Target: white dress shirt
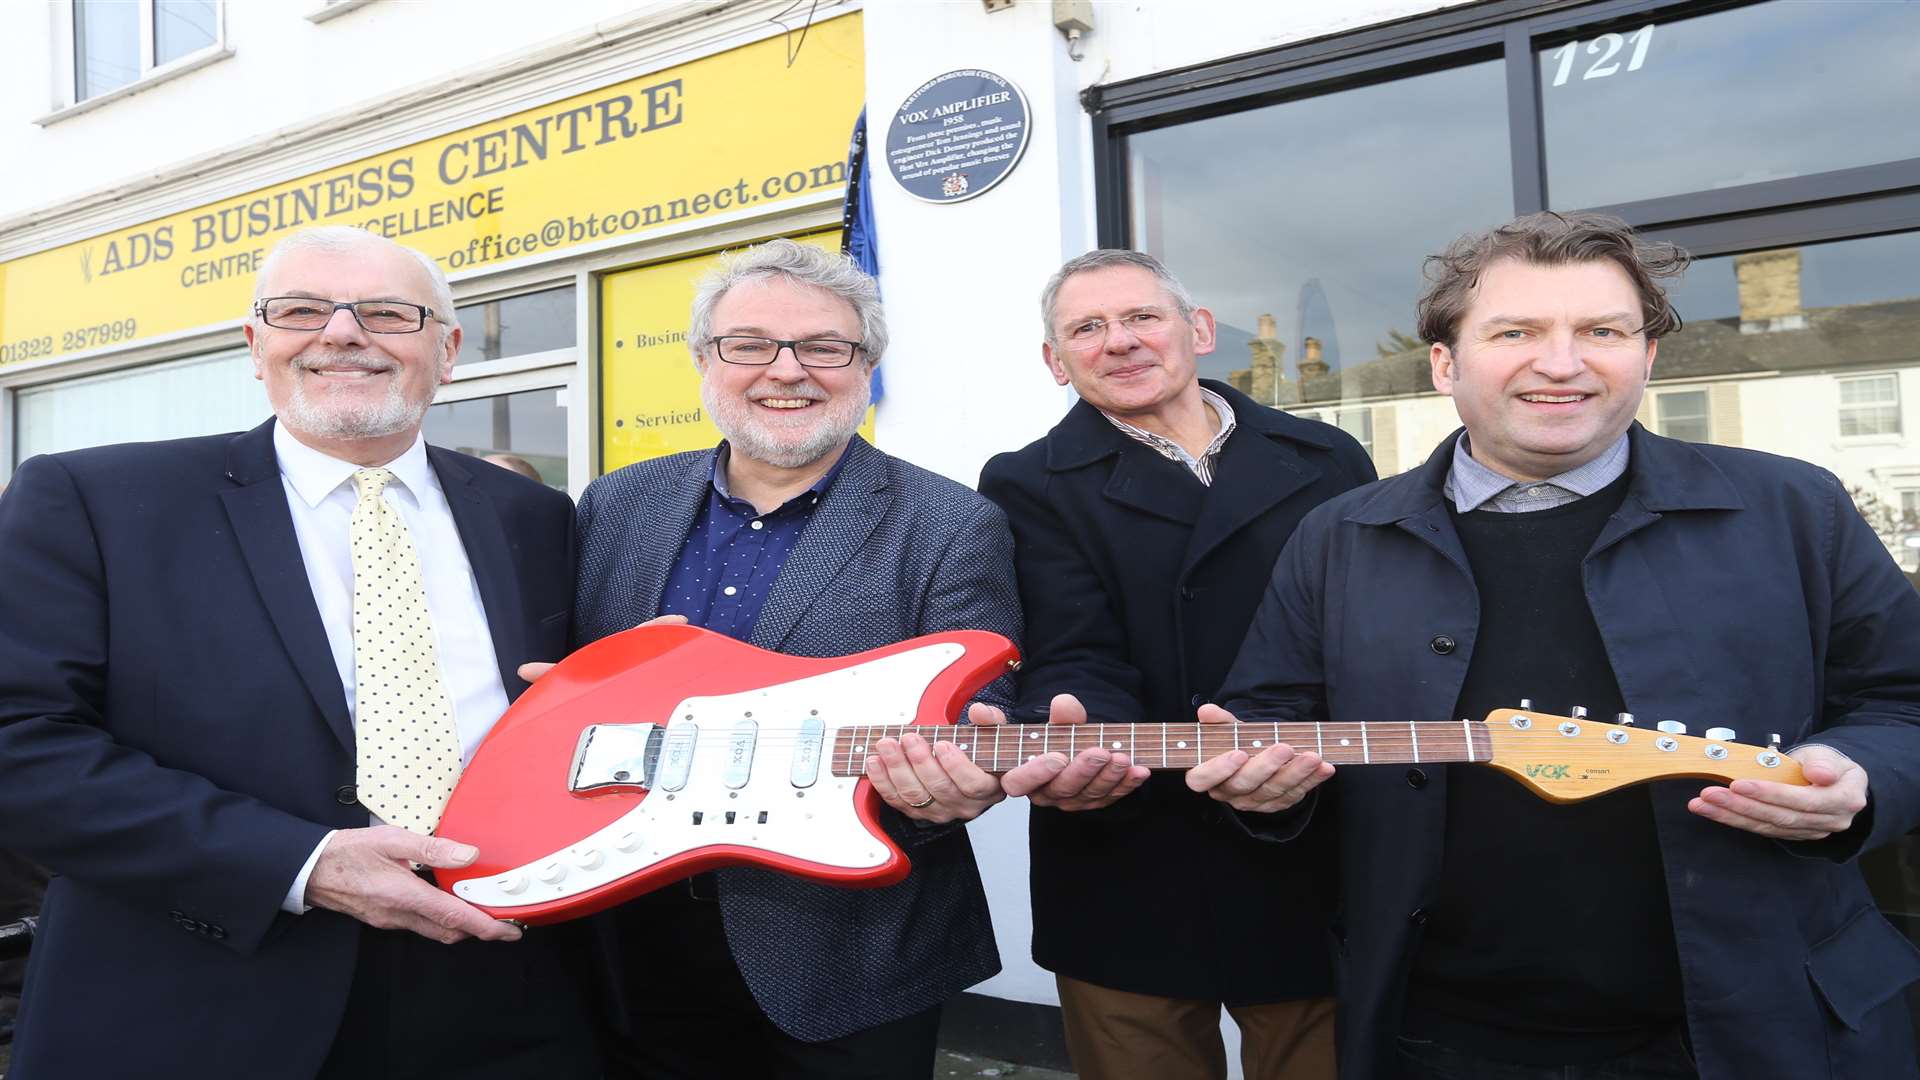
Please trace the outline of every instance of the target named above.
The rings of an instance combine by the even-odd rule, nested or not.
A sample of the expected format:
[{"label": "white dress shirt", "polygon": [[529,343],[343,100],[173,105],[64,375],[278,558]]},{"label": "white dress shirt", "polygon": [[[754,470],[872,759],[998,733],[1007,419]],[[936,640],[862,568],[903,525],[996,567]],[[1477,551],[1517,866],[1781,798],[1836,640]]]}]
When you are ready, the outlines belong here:
[{"label": "white dress shirt", "polygon": [[[385,466],[395,477],[381,495],[406,524],[416,550],[434,634],[437,663],[452,710],[464,764],[509,704],[478,587],[440,481],[427,460],[424,439],[418,436],[409,450]],[[356,718],[352,609],[353,579],[349,536],[350,519],[358,495],[350,478],[361,467],[306,446],[277,423],[272,435],[300,553],[344,691],[350,718]],[[322,839],[292,884],[282,907],[297,914],[308,909],[304,899],[308,878],[327,840]]]}]

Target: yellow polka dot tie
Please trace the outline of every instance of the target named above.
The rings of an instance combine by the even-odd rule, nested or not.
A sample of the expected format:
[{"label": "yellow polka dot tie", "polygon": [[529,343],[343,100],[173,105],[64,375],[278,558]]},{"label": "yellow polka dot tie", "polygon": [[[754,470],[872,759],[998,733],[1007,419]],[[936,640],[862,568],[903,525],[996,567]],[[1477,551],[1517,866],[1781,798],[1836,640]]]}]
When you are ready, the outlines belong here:
[{"label": "yellow polka dot tie", "polygon": [[425,834],[433,832],[461,770],[461,751],[449,701],[438,668],[432,624],[415,549],[404,520],[381,496],[394,475],[384,468],[359,469],[353,477],[358,497],[350,522],[354,584],[352,614],[356,708],[357,784],[360,802],[387,823]]}]

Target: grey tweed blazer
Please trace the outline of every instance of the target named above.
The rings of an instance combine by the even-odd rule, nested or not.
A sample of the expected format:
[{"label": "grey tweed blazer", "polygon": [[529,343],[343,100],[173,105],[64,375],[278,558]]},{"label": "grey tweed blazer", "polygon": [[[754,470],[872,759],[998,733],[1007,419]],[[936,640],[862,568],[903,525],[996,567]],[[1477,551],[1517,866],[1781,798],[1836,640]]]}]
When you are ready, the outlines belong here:
[{"label": "grey tweed blazer", "polygon": [[[808,1042],[830,1039],[923,1011],[1000,970],[987,905],[965,829],[957,825],[922,828],[890,809],[882,817],[913,861],[913,872],[899,885],[878,889],[841,889],[762,870],[737,869],[718,872],[720,904],[729,946],[758,1004],[783,1032]],[[796,655],[837,657],[923,634],[967,628],[995,631],[1018,641],[1021,629],[1010,532],[1001,509],[964,486],[885,454],[855,436],[842,468],[783,567],[748,640],[756,646]],[[590,483],[579,504],[580,560],[574,618],[577,646],[628,628],[658,614],[662,591],[708,490],[714,450],[673,455],[627,466]],[[1005,677],[986,688],[978,699],[1007,709],[1013,701],[1012,681]]]}]

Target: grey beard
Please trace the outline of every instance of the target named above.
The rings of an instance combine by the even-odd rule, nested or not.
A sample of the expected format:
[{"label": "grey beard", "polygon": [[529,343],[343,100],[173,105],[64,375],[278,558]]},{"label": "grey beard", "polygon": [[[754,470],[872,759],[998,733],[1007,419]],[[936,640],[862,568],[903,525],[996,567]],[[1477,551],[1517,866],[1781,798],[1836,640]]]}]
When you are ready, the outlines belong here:
[{"label": "grey beard", "polygon": [[753,415],[754,406],[743,397],[731,397],[723,401],[711,380],[703,378],[701,386],[702,402],[708,414],[736,453],[782,468],[800,468],[814,463],[846,442],[859,428],[869,402],[869,393],[853,393],[824,403],[824,414],[813,431],[798,442],[784,441],[779,432]]},{"label": "grey beard", "polygon": [[281,420],[291,429],[328,439],[360,439],[385,437],[403,432],[419,424],[432,400],[431,394],[421,400],[411,401],[404,395],[399,378],[389,379],[387,395],[374,406],[347,405],[315,400],[307,394],[304,380],[296,377]]}]

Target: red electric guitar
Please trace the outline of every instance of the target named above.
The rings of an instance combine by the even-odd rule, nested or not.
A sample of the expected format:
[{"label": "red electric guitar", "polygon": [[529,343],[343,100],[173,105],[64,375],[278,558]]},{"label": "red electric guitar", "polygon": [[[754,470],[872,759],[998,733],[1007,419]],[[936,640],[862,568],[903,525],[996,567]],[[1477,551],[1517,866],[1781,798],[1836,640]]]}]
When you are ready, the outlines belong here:
[{"label": "red electric guitar", "polygon": [[697,627],[672,625],[635,628],[588,645],[560,663],[510,707],[477,751],[448,801],[439,832],[479,847],[480,859],[466,869],[434,871],[442,888],[496,916],[535,925],[581,917],[707,869],[749,864],[845,886],[884,886],[905,878],[910,863],[878,823],[881,802],[864,775],[873,742],[911,730],[953,743],[988,771],[1003,772],[1038,754],[1105,746],[1153,769],[1187,769],[1234,748],[1253,753],[1276,742],[1313,750],[1335,764],[1482,762],[1503,770],[1548,800],[1568,802],[1655,778],[1694,777],[1725,783],[1742,776],[1805,784],[1798,766],[1778,748],[1734,744],[1730,730],[1710,729],[1706,738],[1519,710],[1498,710],[1482,721],[1242,724],[1113,724],[953,727],[952,721],[975,692],[1016,664],[1016,649],[1000,635],[975,630],[935,634],[843,658],[815,659],[774,654]]}]

